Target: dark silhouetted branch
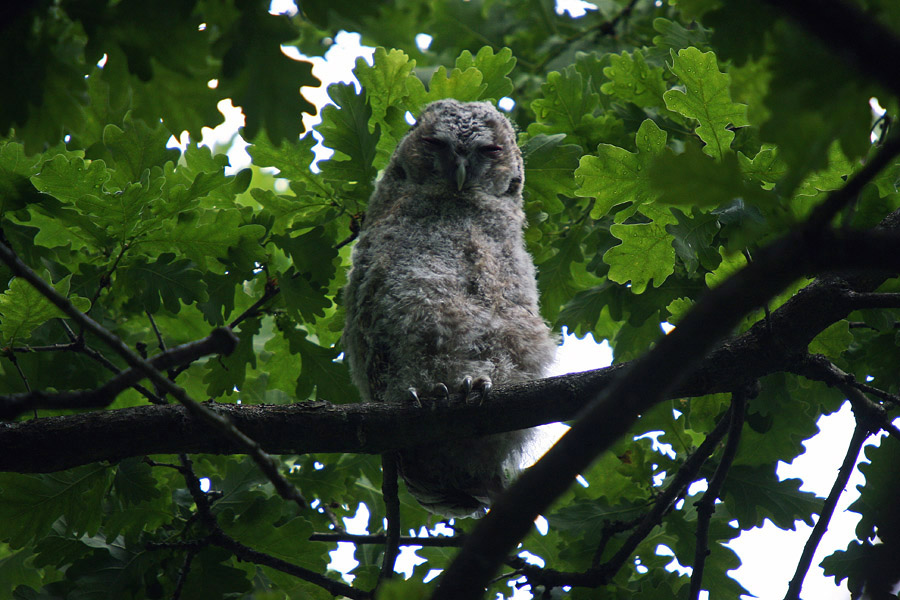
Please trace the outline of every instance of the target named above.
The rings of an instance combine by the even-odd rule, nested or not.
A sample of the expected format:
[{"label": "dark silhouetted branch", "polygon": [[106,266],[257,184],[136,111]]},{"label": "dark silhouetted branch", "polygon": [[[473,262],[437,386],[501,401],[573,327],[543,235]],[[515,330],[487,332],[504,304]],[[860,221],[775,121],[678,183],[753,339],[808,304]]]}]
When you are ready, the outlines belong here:
[{"label": "dark silhouetted branch", "polygon": [[750,388],[746,388],[732,394],[730,421],[727,441],[720,460],[703,496],[696,504],[698,513],[695,555],[691,577],[690,599],[698,600],[702,589],[703,574],[706,558],[709,553],[708,546],[708,534],[710,521],[715,510],[715,503],[718,498],[739,446],[740,438],[745,419],[745,411],[747,402],[754,393]]},{"label": "dark silhouetted branch", "polygon": [[804,548],[793,577],[790,583],[784,600],[799,600],[803,581],[811,565],[814,554],[822,538],[827,530],[839,498],[845,488],[858,459],[859,454],[865,441],[870,434],[870,430],[862,421],[858,420],[844,459],[830,492],[823,505],[820,516]]}]

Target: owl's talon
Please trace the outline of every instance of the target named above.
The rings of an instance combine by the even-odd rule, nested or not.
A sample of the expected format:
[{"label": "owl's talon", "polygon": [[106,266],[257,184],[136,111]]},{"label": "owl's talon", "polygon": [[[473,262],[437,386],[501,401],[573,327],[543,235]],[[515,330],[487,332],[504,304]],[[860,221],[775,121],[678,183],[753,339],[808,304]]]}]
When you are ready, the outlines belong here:
[{"label": "owl's talon", "polygon": [[417,407],[422,408],[423,404],[419,398],[417,390],[413,387],[409,387],[408,392],[409,398],[415,403]]},{"label": "owl's talon", "polygon": [[473,380],[471,376],[465,376],[461,382],[459,391],[463,395],[465,400],[468,402],[469,397],[473,388]]},{"label": "owl's talon", "polygon": [[445,401],[449,402],[450,396],[449,391],[447,387],[444,383],[439,382],[433,385],[432,392],[433,396],[442,396]]},{"label": "owl's talon", "polygon": [[492,382],[488,376],[481,376],[473,382],[473,388],[480,392],[480,397],[477,404],[480,405],[489,397],[492,387]]}]

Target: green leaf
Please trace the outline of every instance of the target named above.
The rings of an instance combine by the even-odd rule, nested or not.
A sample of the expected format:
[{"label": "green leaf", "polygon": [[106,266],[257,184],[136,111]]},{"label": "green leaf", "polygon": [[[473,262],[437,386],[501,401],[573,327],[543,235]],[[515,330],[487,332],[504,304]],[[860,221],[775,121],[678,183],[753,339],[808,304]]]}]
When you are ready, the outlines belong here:
[{"label": "green leaf", "polygon": [[165,147],[171,134],[158,122],[155,127],[151,127],[141,120],[134,119],[127,115],[124,124],[124,129],[112,124],[107,125],[103,131],[103,142],[114,160],[114,167],[113,181],[123,188],[129,183],[136,182],[142,178],[144,171],[156,166],[161,167],[168,162],[177,160],[179,152]]},{"label": "green leaf", "polygon": [[[405,100],[409,97],[408,83],[415,67],[416,61],[409,58],[406,53],[398,49],[392,49],[388,52],[384,47],[379,47],[374,50],[373,63],[370,67],[362,58],[357,59],[356,66],[353,71],[366,93],[372,110],[372,119],[377,122],[383,121],[389,108],[396,105],[403,105]],[[419,107],[408,107],[411,109]]]},{"label": "green leaf", "polygon": [[538,266],[538,284],[541,294],[541,313],[547,320],[553,322],[564,304],[578,291],[589,288],[599,283],[598,279],[587,271],[582,247],[585,232],[583,227],[575,227],[552,244],[555,252],[550,258],[541,262]]},{"label": "green leaf", "polygon": [[663,153],[653,161],[650,171],[650,186],[659,194],[659,202],[675,205],[686,205],[698,207],[716,207],[730,204],[737,198],[741,198],[752,204],[760,204],[762,195],[758,188],[744,185],[737,158],[734,153],[727,154],[720,160],[714,160],[700,151],[695,144],[685,146],[685,150],[682,154]]},{"label": "green leaf", "polygon": [[161,304],[171,313],[178,313],[182,303],[186,305],[207,301],[208,297],[202,272],[194,268],[192,262],[186,259],[176,260],[173,253],[163,253],[152,263],[141,257],[129,264],[118,273],[116,283],[124,287],[132,298],[136,298],[145,310],[155,314],[159,309]]},{"label": "green leaf", "polygon": [[777,480],[774,464],[755,467],[736,465],[730,469],[722,488],[725,505],[731,515],[738,520],[741,529],[748,529],[762,525],[765,518],[769,518],[778,528],[793,530],[795,521],[800,520],[811,526],[814,522],[812,515],[821,512],[822,500],[812,493],[799,490],[802,481],[798,479]]},{"label": "green leaf", "polygon": [[9,473],[0,474],[0,539],[9,543],[12,548],[19,548],[46,535],[50,528],[61,516],[64,520],[62,525],[68,533],[93,535],[98,531],[104,514],[97,510],[107,492],[111,477],[111,470],[104,466],[94,464],[50,474],[28,475]]},{"label": "green leaf", "polygon": [[590,215],[596,219],[605,216],[614,206],[627,202],[637,206],[655,201],[660,194],[650,186],[650,166],[655,157],[662,153],[666,144],[666,133],[650,120],[645,120],[641,125],[635,137],[638,153],[632,153],[622,148],[605,144],[598,146],[596,155],[587,155],[581,158],[580,167],[574,172],[578,186],[576,193],[580,196],[596,198],[596,204]]},{"label": "green leaf", "polygon": [[663,96],[667,88],[663,78],[663,67],[655,67],[647,64],[641,51],[637,50],[633,53],[624,53],[620,55],[610,55],[610,66],[604,68],[603,73],[609,80],[601,85],[600,89],[603,93],[611,96],[618,100],[628,101],[645,108],[658,107],[665,107]]},{"label": "green leaf", "polygon": [[249,318],[242,322],[236,332],[239,340],[238,344],[234,351],[227,356],[220,356],[206,362],[206,373],[203,380],[207,385],[206,392],[211,398],[217,398],[225,395],[229,396],[243,387],[246,376],[247,368],[255,369],[257,364],[257,356],[254,347],[254,338],[260,331],[261,324],[259,318]]},{"label": "green leaf", "polygon": [[815,337],[808,347],[808,351],[812,354],[821,354],[834,361],[836,360],[840,361],[841,355],[848,350],[854,339],[850,329],[849,321],[843,320],[829,326]]},{"label": "green leaf", "polygon": [[878,446],[872,445],[865,447],[864,454],[868,462],[862,462],[859,467],[865,478],[865,486],[860,486],[860,496],[848,509],[862,516],[856,528],[856,537],[862,540],[876,538],[896,549],[900,544],[900,519],[893,509],[900,487],[895,476],[897,462],[900,458],[900,442],[892,437],[884,437]]},{"label": "green leaf", "polygon": [[380,136],[380,127],[377,123],[371,133],[368,125],[373,112],[366,99],[366,92],[354,93],[352,85],[336,84],[328,87],[328,94],[336,106],[328,106],[322,112],[323,123],[317,128],[323,137],[324,144],[339,154],[321,165],[322,172],[329,180],[354,184],[357,191],[356,195],[368,198],[377,172],[373,164],[376,154],[377,143]]},{"label": "green leaf", "polygon": [[[0,336],[8,346],[26,340],[37,327],[54,318],[69,318],[28,282],[21,278],[16,278],[11,281],[8,289],[0,295]],[[51,286],[62,296],[67,297],[72,276],[68,275]],[[78,310],[85,312],[90,309],[90,300],[76,295],[68,298]]]},{"label": "green leaf", "polygon": [[161,497],[161,493],[157,486],[157,481],[151,474],[151,467],[141,458],[133,457],[121,461],[116,468],[113,483],[116,494],[126,503],[130,505],[138,505],[148,500]]},{"label": "green leaf", "polygon": [[696,119],[700,124],[695,133],[706,143],[703,149],[704,153],[715,158],[721,158],[729,152],[734,135],[728,126],[741,127],[748,125],[746,114],[747,106],[731,101],[729,76],[719,71],[714,52],[701,53],[697,48],[685,48],[676,54],[673,49],[671,56],[673,63],[671,67],[672,71],[685,86],[685,90],[669,90],[664,95],[667,108],[690,118]]},{"label": "green leaf", "polygon": [[674,237],[666,231],[665,224],[654,222],[634,225],[615,224],[610,227],[610,233],[623,243],[613,247],[603,255],[603,259],[610,267],[608,276],[611,280],[624,284],[630,281],[632,292],[636,294],[642,293],[650,282],[657,288],[674,272],[675,252],[672,244]]},{"label": "green leaf", "polygon": [[612,114],[595,114],[600,105],[600,94],[594,90],[590,77],[585,77],[575,65],[570,65],[561,71],[548,73],[546,81],[541,87],[542,97],[531,102],[531,108],[536,117],[536,122],[528,126],[528,135],[565,133],[568,137],[567,141],[583,147],[593,147],[601,140],[608,140],[615,129],[621,129],[621,122]]},{"label": "green leaf", "polygon": [[31,565],[32,552],[30,548],[21,550],[17,552],[11,552],[5,546],[0,546],[0,589],[14,590],[21,585],[30,586],[36,588],[40,587],[42,583],[42,574]]},{"label": "green leaf", "polygon": [[778,157],[777,149],[773,146],[765,144],[751,160],[741,152],[737,153],[738,161],[744,175],[762,184],[765,189],[770,189],[783,178],[786,173],[787,169],[783,162]]},{"label": "green leaf", "polygon": [[318,87],[321,83],[312,73],[312,62],[291,59],[281,51],[281,46],[297,38],[297,29],[286,16],[268,14],[268,5],[249,2],[239,4],[240,17],[234,20],[231,29],[220,41],[222,48],[222,76],[219,82],[219,89],[223,97],[231,97],[235,105],[241,106],[246,116],[245,138],[253,140],[263,128],[276,144],[283,138],[296,139],[302,131],[301,112],[315,114],[316,108],[299,93],[302,86]]},{"label": "green leaf", "polygon": [[336,362],[339,352],[333,348],[325,348],[309,340],[306,332],[299,328],[281,329],[289,342],[289,347],[291,355],[299,355],[300,363],[300,372],[294,391],[298,400],[312,399],[315,389],[315,399],[325,400],[335,403],[343,403],[354,401],[357,396],[350,381],[349,372],[345,363]]},{"label": "green leaf", "polygon": [[517,63],[510,48],[502,48],[496,55],[490,46],[483,46],[474,57],[468,50],[464,50],[456,60],[456,68],[464,72],[471,68],[477,69],[482,75],[482,88],[478,98],[482,100],[498,100],[513,93],[513,82],[508,76]]},{"label": "green leaf", "polygon": [[718,266],[720,259],[718,253],[712,245],[713,240],[720,228],[719,222],[715,215],[700,212],[694,209],[690,217],[677,209],[672,209],[672,213],[679,223],[666,225],[666,231],[674,237],[673,245],[677,255],[683,262],[689,273],[694,273],[701,264],[708,270],[713,270]]},{"label": "green leaf", "polygon": [[111,177],[103,160],[91,161],[86,161],[75,156],[68,157],[61,154],[43,164],[39,173],[30,178],[33,185],[40,191],[51,195],[67,204],[74,204],[84,196],[91,196],[96,198],[107,196],[104,187]]},{"label": "green leaf", "polygon": [[18,210],[31,202],[39,202],[40,198],[29,179],[35,174],[39,167],[40,157],[26,157],[23,144],[0,141],[0,214],[6,211]]},{"label": "green leaf", "polygon": [[579,165],[579,158],[582,152],[580,147],[573,145],[564,145],[565,134],[546,135],[542,134],[529,139],[521,148],[525,169],[525,188],[529,194],[529,201],[538,201],[543,211],[550,213],[558,213],[564,208],[558,197],[559,195],[572,196],[576,188],[573,173]]},{"label": "green leaf", "polygon": [[181,213],[175,223],[151,232],[139,240],[139,246],[162,253],[174,250],[191,260],[198,269],[213,269],[217,271],[223,270],[224,265],[239,259],[263,261],[264,255],[258,241],[266,231],[261,225],[242,223],[241,214],[236,210],[217,210],[199,211]]},{"label": "green leaf", "polygon": [[449,74],[444,66],[439,66],[430,79],[427,93],[424,97],[424,103],[445,98],[453,98],[463,102],[477,101],[487,89],[487,84],[483,83],[483,75],[478,69],[471,67],[464,70],[457,68],[452,69]]}]

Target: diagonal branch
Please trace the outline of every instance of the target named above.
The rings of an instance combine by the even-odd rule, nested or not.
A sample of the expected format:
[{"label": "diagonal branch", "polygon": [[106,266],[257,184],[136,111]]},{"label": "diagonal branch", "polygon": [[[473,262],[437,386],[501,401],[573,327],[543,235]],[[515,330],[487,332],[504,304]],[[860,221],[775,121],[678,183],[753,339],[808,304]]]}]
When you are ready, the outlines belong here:
[{"label": "diagonal branch", "polygon": [[830,492],[823,505],[820,516],[807,541],[796,569],[785,596],[785,600],[799,600],[803,581],[809,569],[816,550],[829,525],[832,516],[840,496],[843,492],[855,467],[860,452],[865,441],[871,433],[869,429],[859,418],[847,450],[845,457]]},{"label": "diagonal branch", "polygon": [[741,432],[744,424],[746,403],[755,392],[749,388],[745,388],[732,394],[732,398],[729,429],[727,442],[720,461],[708,486],[701,500],[697,502],[698,515],[695,556],[691,578],[690,598],[698,600],[701,592],[706,557],[709,553],[708,546],[708,534],[710,521],[715,509],[715,505],[739,446]]},{"label": "diagonal branch", "polygon": [[232,552],[238,559],[267,566],[294,576],[323,588],[335,596],[341,596],[357,600],[368,600],[372,597],[369,592],[357,589],[313,571],[250,548],[225,533],[221,528],[212,512],[208,496],[202,491],[199,480],[193,471],[191,462],[187,455],[181,454],[182,466],[179,470],[185,479],[189,491],[195,503],[200,520],[210,533],[205,539],[208,543],[219,546]]},{"label": "diagonal branch", "polygon": [[900,39],[882,24],[863,12],[854,4],[840,0],[765,0],[778,10],[788,15],[801,26],[816,36],[827,46],[839,45],[837,55],[844,59],[854,71],[860,71],[889,90],[895,95],[900,95],[900,72],[883,66],[900,64]]},{"label": "diagonal branch", "polygon": [[524,565],[520,568],[533,585],[542,585],[548,587],[570,586],[597,587],[608,583],[631,557],[639,545],[653,530],[684,494],[690,484],[695,481],[702,466],[712,454],[727,432],[732,419],[730,409],[718,422],[694,453],[687,458],[664,491],[655,499],[649,512],[638,521],[633,531],[609,561],[598,565],[584,572],[577,573],[556,571],[531,565]]}]

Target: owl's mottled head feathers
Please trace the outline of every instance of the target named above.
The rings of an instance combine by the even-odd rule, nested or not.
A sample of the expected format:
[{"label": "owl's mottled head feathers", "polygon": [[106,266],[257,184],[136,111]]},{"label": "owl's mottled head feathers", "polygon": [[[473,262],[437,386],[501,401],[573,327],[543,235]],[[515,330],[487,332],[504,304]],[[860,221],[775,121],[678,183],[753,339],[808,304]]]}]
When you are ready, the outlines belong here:
[{"label": "owl's mottled head feathers", "polygon": [[477,190],[496,195],[517,195],[521,190],[523,175],[521,154],[516,144],[515,132],[509,120],[491,105],[484,102],[465,103],[450,99],[434,101],[424,108],[415,124],[399,145],[392,160],[392,166],[400,178],[408,178],[417,184],[448,193],[460,193]]}]

